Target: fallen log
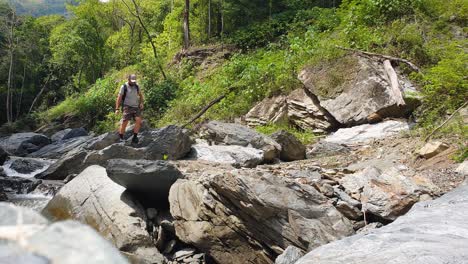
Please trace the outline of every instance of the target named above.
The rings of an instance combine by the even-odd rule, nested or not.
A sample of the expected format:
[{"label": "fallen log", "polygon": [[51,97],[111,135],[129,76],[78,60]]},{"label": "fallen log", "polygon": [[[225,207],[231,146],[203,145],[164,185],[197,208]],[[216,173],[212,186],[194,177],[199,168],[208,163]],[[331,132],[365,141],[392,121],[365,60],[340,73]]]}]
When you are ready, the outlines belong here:
[{"label": "fallen log", "polygon": [[412,70],[417,72],[421,72],[421,70],[413,63],[408,60],[400,58],[382,54],[368,52],[360,50],[348,48],[340,46],[335,46],[335,47],[343,50],[348,51],[361,55],[380,58],[383,60],[387,60],[404,63],[409,66]]},{"label": "fallen log", "polygon": [[213,106],[218,103],[223,99],[229,94],[235,90],[233,87],[230,87],[226,93],[220,96],[213,100],[207,105],[196,115],[189,121],[182,126],[182,128],[184,128],[191,124],[199,118],[207,111]]}]

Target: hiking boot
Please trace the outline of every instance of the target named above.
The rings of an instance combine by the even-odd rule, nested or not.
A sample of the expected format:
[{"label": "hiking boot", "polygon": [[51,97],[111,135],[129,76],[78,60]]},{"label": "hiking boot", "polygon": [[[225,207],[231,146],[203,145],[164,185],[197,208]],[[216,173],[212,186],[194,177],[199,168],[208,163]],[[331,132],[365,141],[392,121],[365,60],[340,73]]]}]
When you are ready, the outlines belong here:
[{"label": "hiking boot", "polygon": [[139,142],[139,140],[137,136],[133,136],[132,141],[133,144],[138,144]]}]

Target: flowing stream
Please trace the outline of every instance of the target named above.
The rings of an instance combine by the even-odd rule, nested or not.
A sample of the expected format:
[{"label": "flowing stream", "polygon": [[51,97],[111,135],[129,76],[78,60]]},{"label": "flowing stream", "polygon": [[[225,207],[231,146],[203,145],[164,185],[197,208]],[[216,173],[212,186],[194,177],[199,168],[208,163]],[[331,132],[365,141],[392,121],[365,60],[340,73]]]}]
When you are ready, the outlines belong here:
[{"label": "flowing stream", "polygon": [[[11,158],[2,166],[7,177],[17,177],[27,179],[33,179],[37,175],[48,169],[55,161],[55,160],[37,158],[9,157]],[[30,193],[18,193],[18,190],[7,192],[8,202],[12,203],[16,205],[30,208],[34,210],[41,211],[53,197],[48,191],[42,188],[39,188]],[[8,191],[8,187],[4,188]]]}]

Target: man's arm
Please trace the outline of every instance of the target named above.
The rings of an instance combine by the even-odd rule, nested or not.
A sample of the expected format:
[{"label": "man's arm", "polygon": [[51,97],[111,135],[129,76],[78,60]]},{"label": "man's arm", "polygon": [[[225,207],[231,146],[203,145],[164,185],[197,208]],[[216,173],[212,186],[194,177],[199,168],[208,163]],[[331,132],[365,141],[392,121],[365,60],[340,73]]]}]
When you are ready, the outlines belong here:
[{"label": "man's arm", "polygon": [[116,106],[115,111],[117,114],[120,110],[120,107],[122,99],[122,94],[119,94],[116,101]]},{"label": "man's arm", "polygon": [[142,92],[140,90],[138,94],[139,96],[139,105],[140,109],[143,109],[144,105],[144,97]]}]

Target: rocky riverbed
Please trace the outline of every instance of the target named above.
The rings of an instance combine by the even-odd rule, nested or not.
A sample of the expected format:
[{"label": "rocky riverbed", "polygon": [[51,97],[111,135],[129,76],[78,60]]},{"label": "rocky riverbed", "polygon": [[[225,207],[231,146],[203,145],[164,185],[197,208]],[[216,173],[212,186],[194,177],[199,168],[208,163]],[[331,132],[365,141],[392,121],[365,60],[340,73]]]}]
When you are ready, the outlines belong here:
[{"label": "rocky riverbed", "polygon": [[[235,264],[252,263],[279,264],[306,263],[465,263],[468,250],[468,215],[463,212],[467,204],[468,190],[463,184],[467,175],[467,162],[456,164],[449,158],[457,149],[448,142],[425,142],[409,133],[414,124],[405,119],[417,102],[393,91],[376,63],[363,58],[359,63],[363,71],[344,88],[326,96],[314,89],[314,69],[305,69],[300,76],[306,87],[285,96],[267,99],[255,106],[246,117],[247,124],[209,121],[192,130],[171,126],[155,129],[144,126],[139,143],[120,142],[117,133],[89,134],[84,128],[60,130],[53,134],[21,133],[0,137],[0,202],[0,215],[9,217],[0,219],[0,264],[5,259],[13,263],[82,263],[88,254],[87,263],[223,263]],[[283,122],[326,134],[316,143],[305,146],[290,133],[281,130],[270,136],[258,133],[247,125],[271,123]],[[402,78],[402,88],[413,90]]]}]

